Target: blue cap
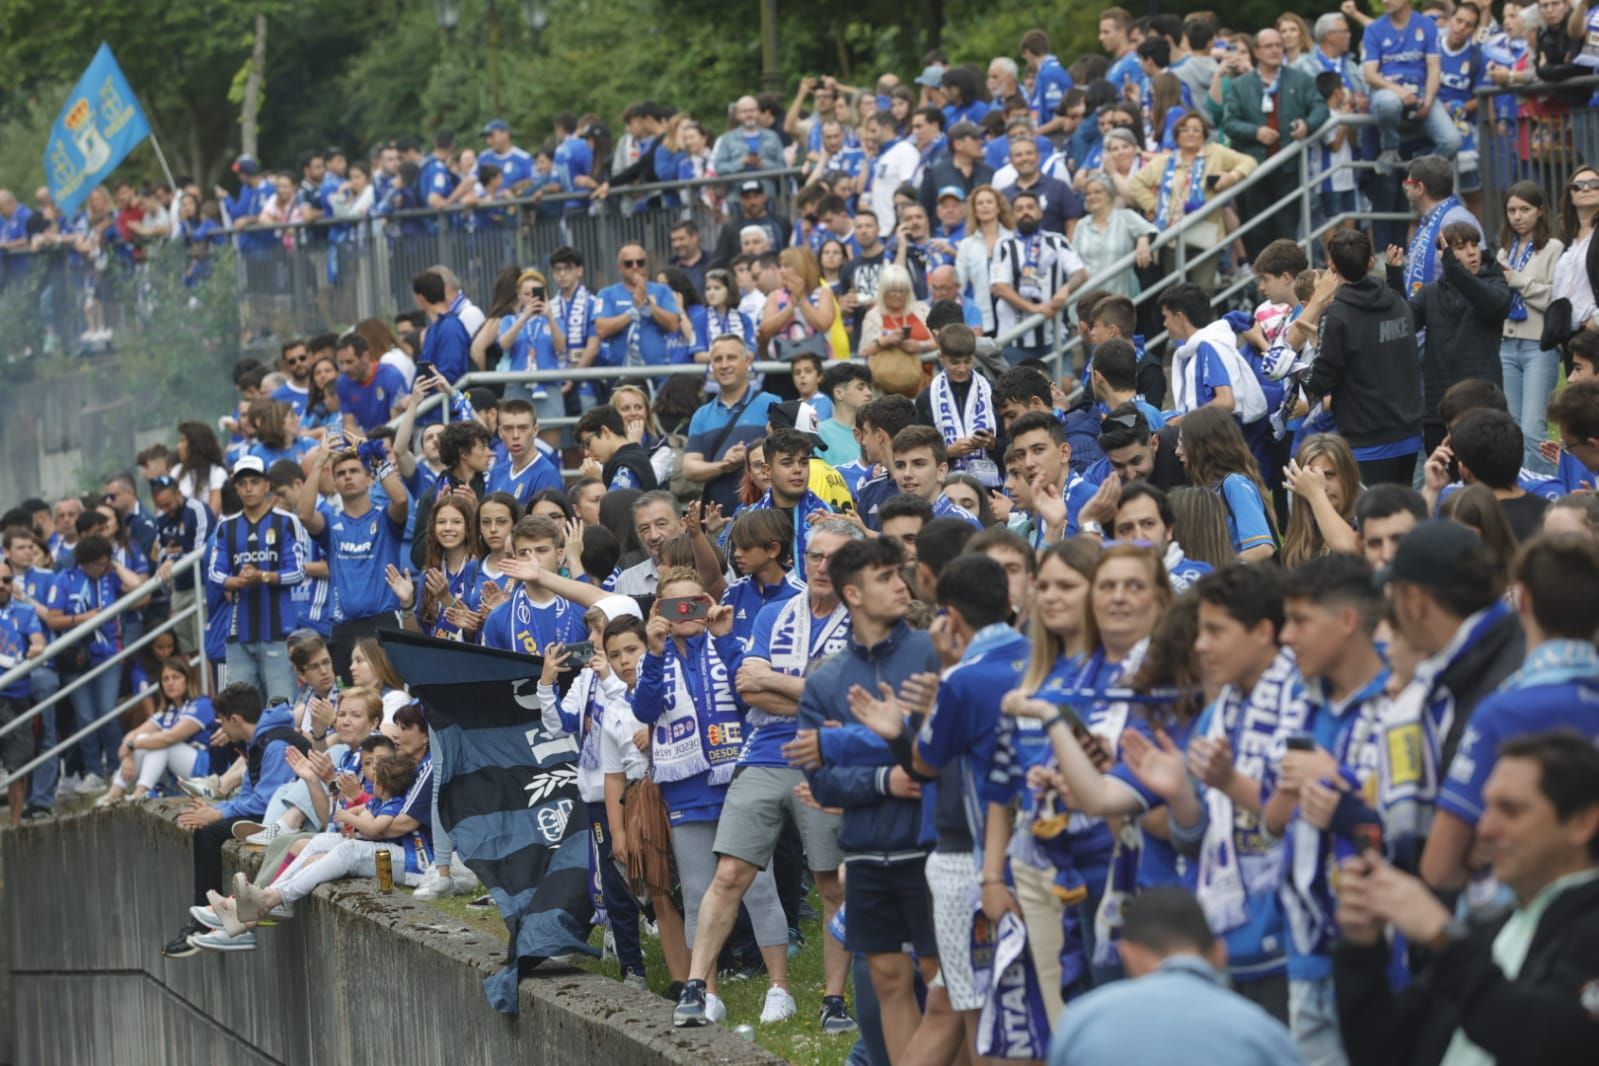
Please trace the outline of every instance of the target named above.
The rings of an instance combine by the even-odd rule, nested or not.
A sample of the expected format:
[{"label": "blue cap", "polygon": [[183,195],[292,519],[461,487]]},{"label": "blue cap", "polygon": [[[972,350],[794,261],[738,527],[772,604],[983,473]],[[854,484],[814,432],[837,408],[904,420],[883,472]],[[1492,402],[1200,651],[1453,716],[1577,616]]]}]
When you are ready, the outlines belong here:
[{"label": "blue cap", "polygon": [[488,121],[481,130],[481,135],[485,136],[495,132],[510,133],[510,125],[503,119],[499,118],[495,118]]},{"label": "blue cap", "polygon": [[939,188],[936,199],[941,200],[947,196],[951,196],[963,202],[966,198],[966,192],[961,186],[952,184]]},{"label": "blue cap", "polygon": [[248,154],[241,154],[234,162],[232,168],[235,173],[246,176],[254,176],[261,173],[261,167],[258,161],[252,156]]},{"label": "blue cap", "polygon": [[915,83],[926,88],[935,89],[941,87],[943,75],[946,68],[940,65],[933,64],[924,68],[920,75],[915,79]]}]

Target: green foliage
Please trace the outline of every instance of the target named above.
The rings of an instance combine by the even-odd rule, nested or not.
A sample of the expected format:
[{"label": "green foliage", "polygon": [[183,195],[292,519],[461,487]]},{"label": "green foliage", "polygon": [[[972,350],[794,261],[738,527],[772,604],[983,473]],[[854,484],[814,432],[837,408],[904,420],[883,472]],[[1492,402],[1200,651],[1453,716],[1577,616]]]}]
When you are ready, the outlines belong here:
[{"label": "green foliage", "polygon": [[11,110],[8,121],[0,122],[0,187],[13,190],[22,202],[31,206],[33,190],[43,182],[42,160],[60,101],[65,97],[67,87],[51,84],[19,101]]}]

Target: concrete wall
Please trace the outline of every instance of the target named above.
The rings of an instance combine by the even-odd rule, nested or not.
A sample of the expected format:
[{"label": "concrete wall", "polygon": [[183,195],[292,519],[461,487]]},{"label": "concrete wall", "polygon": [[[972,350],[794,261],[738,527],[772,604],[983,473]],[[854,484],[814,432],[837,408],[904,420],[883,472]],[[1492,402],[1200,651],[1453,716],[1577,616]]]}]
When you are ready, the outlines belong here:
[{"label": "concrete wall", "polygon": [[323,1063],[394,1066],[495,1061],[605,1066],[664,1063],[775,1063],[781,1060],[717,1027],[674,1031],[667,1002],[577,969],[551,969],[521,983],[522,1014],[509,1019],[489,1008],[479,982],[502,963],[504,939],[492,940],[399,893],[381,897],[370,880],[326,884],[299,907],[296,919],[261,932],[258,951],[165,960],[159,949],[184,921],[192,887],[190,838],[174,824],[177,804],[99,809],[0,833],[0,893],[4,913],[0,1010],[0,1064],[115,1064],[129,1066],[217,1062],[244,1065]]}]

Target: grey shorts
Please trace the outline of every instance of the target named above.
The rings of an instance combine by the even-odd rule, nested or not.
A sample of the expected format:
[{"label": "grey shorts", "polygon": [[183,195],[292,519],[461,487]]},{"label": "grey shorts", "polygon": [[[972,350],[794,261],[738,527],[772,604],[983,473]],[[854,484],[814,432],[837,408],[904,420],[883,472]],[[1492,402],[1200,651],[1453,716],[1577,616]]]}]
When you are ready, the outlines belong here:
[{"label": "grey shorts", "polygon": [[786,816],[792,816],[801,836],[808,868],[817,872],[835,872],[844,859],[837,842],[841,818],[806,805],[794,795],[794,787],[806,781],[802,770],[784,767],[746,766],[737,770],[726,795],[713,847],[717,855],[729,855],[763,869],[769,865]]},{"label": "grey shorts", "polygon": [[[13,730],[0,739],[0,768],[7,772],[14,772],[32,759],[34,746],[33,731],[30,724]],[[32,700],[25,698],[0,697],[0,725],[9,724],[30,709]],[[53,709],[46,713],[54,713]]]}]

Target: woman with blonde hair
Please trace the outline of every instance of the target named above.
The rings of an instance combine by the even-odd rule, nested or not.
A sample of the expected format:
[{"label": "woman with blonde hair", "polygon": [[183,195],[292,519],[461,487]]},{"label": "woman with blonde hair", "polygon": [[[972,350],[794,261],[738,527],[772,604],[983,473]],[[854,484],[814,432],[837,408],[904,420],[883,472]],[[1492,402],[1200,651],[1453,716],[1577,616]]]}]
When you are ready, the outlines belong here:
[{"label": "woman with blonde hair", "polygon": [[982,315],[982,332],[992,334],[996,327],[993,303],[989,286],[989,265],[998,244],[1014,237],[1014,222],[1008,199],[988,183],[974,187],[967,199],[966,236],[957,245],[955,265],[961,292],[971,299]]},{"label": "woman with blonde hair", "polygon": [[824,347],[819,353],[825,360],[832,357],[832,348],[829,334],[838,311],[832,291],[822,280],[820,268],[810,248],[785,248],[779,255],[782,286],[768,297],[758,332],[759,341],[763,344],[774,341],[789,342],[789,345],[774,344],[774,352],[780,359],[783,355],[782,348],[799,344],[813,337],[821,336]]},{"label": "woman with blonde hair", "polygon": [[1355,503],[1362,489],[1358,465],[1346,441],[1337,434],[1324,433],[1309,436],[1302,443],[1297,455],[1284,470],[1284,485],[1295,497],[1283,541],[1282,564],[1293,568],[1308,559],[1330,552],[1361,554],[1360,544],[1354,526]]},{"label": "woman with blonde hair", "polygon": [[867,360],[876,386],[884,391],[913,397],[920,392],[924,379],[920,355],[937,349],[937,342],[925,322],[927,305],[915,299],[911,276],[905,268],[897,265],[884,266],[879,276],[877,303],[863,316],[858,354]]},{"label": "woman with blonde hair", "polygon": [[674,457],[670,443],[666,439],[653,412],[649,396],[643,388],[636,385],[624,384],[613,388],[610,403],[622,416],[627,438],[643,447],[650,457],[652,471],[661,485],[667,484],[670,479]]},{"label": "woman with blonde hair", "polygon": [[[489,369],[514,372],[534,370],[558,371],[564,368],[567,345],[566,331],[557,322],[544,275],[539,270],[529,269],[521,272],[516,283],[517,302],[515,314],[504,314],[500,320],[497,339],[502,354],[498,366]],[[565,416],[565,401],[560,385],[554,382],[512,383],[506,387],[506,399],[530,399],[541,422]]]}]

